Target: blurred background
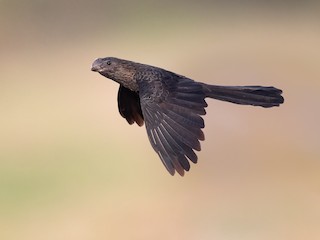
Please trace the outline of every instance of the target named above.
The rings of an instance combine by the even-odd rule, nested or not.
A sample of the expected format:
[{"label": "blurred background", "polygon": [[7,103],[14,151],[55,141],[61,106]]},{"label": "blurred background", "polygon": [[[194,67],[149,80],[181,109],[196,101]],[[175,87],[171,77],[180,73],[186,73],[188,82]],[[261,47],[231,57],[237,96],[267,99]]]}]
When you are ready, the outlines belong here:
[{"label": "blurred background", "polygon": [[[305,1],[256,3],[231,1],[227,4],[222,1],[110,1],[94,0],[90,1],[0,0],[0,239],[78,239],[186,239],[320,239],[320,52],[319,3]],[[271,85],[283,89],[286,103],[278,108],[266,109],[208,100],[205,134],[206,138],[199,153],[199,162],[183,177],[169,175],[149,143],[144,127],[131,126],[118,114],[116,97],[119,85],[89,70],[95,57],[113,56],[158,66],[206,83],[226,85]]]}]

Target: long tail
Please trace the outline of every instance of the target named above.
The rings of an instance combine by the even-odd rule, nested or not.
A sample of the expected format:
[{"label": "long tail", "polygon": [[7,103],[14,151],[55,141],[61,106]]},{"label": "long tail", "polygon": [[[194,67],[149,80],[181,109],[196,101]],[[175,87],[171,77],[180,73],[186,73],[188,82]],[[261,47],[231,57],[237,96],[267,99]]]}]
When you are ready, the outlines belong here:
[{"label": "long tail", "polygon": [[237,104],[259,106],[269,108],[267,107],[271,107],[278,106],[284,102],[284,98],[281,96],[282,90],[278,89],[274,87],[252,86],[223,86],[209,85],[203,83],[203,89],[207,97],[213,98],[219,100],[231,102]]}]

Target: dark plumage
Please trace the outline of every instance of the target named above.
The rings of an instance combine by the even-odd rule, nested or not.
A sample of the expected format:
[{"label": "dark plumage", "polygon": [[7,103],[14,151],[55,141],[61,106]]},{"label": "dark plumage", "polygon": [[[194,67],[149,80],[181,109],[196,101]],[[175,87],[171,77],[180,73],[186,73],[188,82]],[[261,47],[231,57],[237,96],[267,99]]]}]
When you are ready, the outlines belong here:
[{"label": "dark plumage", "polygon": [[176,170],[183,177],[185,169],[187,172],[190,168],[189,160],[196,164],[197,156],[193,150],[201,151],[200,141],[204,140],[204,134],[202,130],[205,126],[204,121],[201,115],[205,115],[207,104],[205,100],[207,97],[238,104],[247,105],[259,106],[267,108],[271,107],[278,106],[284,102],[281,90],[273,87],[253,86],[219,86],[202,83],[160,68],[111,57],[97,59],[93,62],[91,70],[98,72],[102,75],[119,83],[120,85],[118,96],[118,106],[120,114],[131,124],[136,123],[141,127],[145,121],[148,136],[152,146],[159,156],[168,171],[173,176]]}]

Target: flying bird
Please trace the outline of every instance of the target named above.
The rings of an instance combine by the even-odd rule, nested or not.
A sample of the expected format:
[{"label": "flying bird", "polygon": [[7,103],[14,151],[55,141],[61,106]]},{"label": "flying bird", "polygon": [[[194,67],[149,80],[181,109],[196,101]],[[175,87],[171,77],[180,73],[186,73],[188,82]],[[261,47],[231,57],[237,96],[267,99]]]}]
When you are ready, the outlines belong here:
[{"label": "flying bird", "polygon": [[162,162],[170,174],[174,175],[176,170],[182,177],[185,171],[189,171],[190,167],[189,161],[197,164],[198,158],[194,151],[201,151],[200,142],[205,139],[202,129],[206,126],[202,117],[206,113],[205,109],[207,105],[205,98],[211,98],[237,104],[257,106],[268,108],[278,106],[284,102],[284,98],[281,95],[283,91],[274,87],[254,86],[218,86],[195,81],[189,78],[161,68],[112,57],[97,58],[93,63],[91,70],[99,73],[105,77],[110,79],[120,84],[118,95],[118,108],[121,115],[130,125],[135,123],[141,127],[145,122],[147,134],[150,142],[153,148],[159,156]]}]

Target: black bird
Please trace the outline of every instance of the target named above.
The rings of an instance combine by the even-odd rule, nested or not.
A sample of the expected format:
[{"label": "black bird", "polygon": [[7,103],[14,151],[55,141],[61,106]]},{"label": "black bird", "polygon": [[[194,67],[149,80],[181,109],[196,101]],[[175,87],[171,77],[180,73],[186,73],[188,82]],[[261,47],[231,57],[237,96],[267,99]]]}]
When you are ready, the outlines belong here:
[{"label": "black bird", "polygon": [[159,156],[162,162],[170,174],[174,175],[176,170],[183,177],[185,169],[187,172],[190,168],[189,160],[196,164],[197,156],[193,150],[201,151],[199,140],[204,141],[204,134],[202,130],[205,126],[203,118],[201,116],[206,114],[205,108],[208,106],[205,100],[207,97],[238,104],[247,105],[259,106],[267,108],[277,106],[283,103],[284,99],[281,95],[282,91],[274,87],[252,86],[221,86],[211,85],[195,81],[187,77],[156,67],[125,60],[112,57],[97,58],[93,63],[91,70],[99,73],[104,76],[117,82],[120,84],[118,95],[118,106],[121,116],[125,118],[129,124],[137,123],[141,127],[145,121],[146,128],[150,143]]}]

